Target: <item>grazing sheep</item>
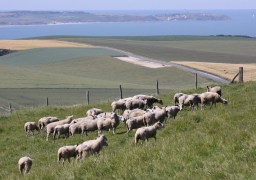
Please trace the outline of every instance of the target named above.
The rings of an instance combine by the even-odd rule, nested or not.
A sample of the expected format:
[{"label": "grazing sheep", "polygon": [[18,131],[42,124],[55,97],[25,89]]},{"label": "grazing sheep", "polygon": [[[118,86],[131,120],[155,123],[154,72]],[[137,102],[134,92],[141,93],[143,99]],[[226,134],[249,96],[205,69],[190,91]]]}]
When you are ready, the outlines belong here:
[{"label": "grazing sheep", "polygon": [[93,109],[90,109],[86,112],[87,116],[92,116],[97,115],[104,112],[102,109],[95,108],[91,108]]},{"label": "grazing sheep", "polygon": [[121,99],[117,101],[113,101],[111,104],[112,110],[112,112],[115,112],[115,110],[121,110],[122,112],[123,113],[126,108],[125,103],[126,105],[126,100]]},{"label": "grazing sheep", "polygon": [[179,103],[179,97],[184,96],[182,95],[187,95],[183,93],[176,93],[173,98],[174,99],[174,103],[176,106],[176,103]]},{"label": "grazing sheep", "polygon": [[40,129],[41,130],[47,126],[49,124],[53,122],[59,121],[60,120],[56,117],[48,116],[50,117],[44,117],[40,118],[38,122],[38,126]]},{"label": "grazing sheep", "polygon": [[135,134],[135,144],[137,144],[139,139],[141,139],[141,145],[146,139],[148,143],[148,139],[152,137],[156,140],[157,129],[162,128],[165,126],[160,122],[159,121],[154,124],[154,125],[147,127],[138,128]]},{"label": "grazing sheep", "polygon": [[129,110],[125,110],[123,114],[123,116],[124,120],[128,120],[129,118],[134,117],[140,116],[146,113],[146,111],[141,109],[135,108],[137,109]]},{"label": "grazing sheep", "polygon": [[60,161],[62,157],[63,159],[62,165],[64,166],[64,163],[67,158],[69,163],[70,163],[70,158],[72,157],[76,158],[76,149],[78,145],[73,145],[75,146],[64,146],[58,149],[57,158],[58,156],[58,164]]},{"label": "grazing sheep", "polygon": [[61,134],[64,134],[65,136],[65,140],[69,135],[69,128],[71,124],[62,124],[64,125],[59,125],[55,126],[53,134],[54,138],[54,142],[55,141],[55,137],[58,133],[58,139],[59,139]]},{"label": "grazing sheep", "polygon": [[152,108],[152,107],[154,103],[158,103],[162,105],[163,105],[163,101],[160,99],[155,98],[154,96],[141,95],[137,95],[132,98],[137,99],[146,100],[147,104],[145,104],[149,107],[147,108]]},{"label": "grazing sheep", "polygon": [[127,133],[129,133],[132,129],[136,129],[141,127],[144,126],[145,126],[143,119],[143,116],[136,116],[138,117],[133,117],[129,118],[126,122]]},{"label": "grazing sheep", "polygon": [[29,157],[25,156],[25,157],[20,158],[18,162],[19,170],[22,175],[22,171],[24,170],[24,174],[28,173],[30,170],[32,166],[32,161],[34,160]]},{"label": "grazing sheep", "polygon": [[59,121],[48,124],[46,127],[47,134],[46,141],[48,141],[48,139],[50,135],[50,134],[54,132],[54,129],[57,125],[70,124],[72,120],[73,116],[72,114],[71,116],[67,116],[66,119]]},{"label": "grazing sheep", "polygon": [[215,105],[216,108],[216,103],[218,103],[219,102],[224,104],[225,105],[229,104],[227,103],[229,102],[221,97],[220,96],[218,93],[212,92],[206,92],[204,93],[203,93],[200,95],[201,99],[201,110],[204,110],[204,106],[209,103],[211,103],[210,110],[212,107],[214,103]]},{"label": "grazing sheep", "polygon": [[88,131],[94,131],[98,129],[97,123],[99,119],[100,121],[100,119],[104,120],[104,118],[96,118],[98,119],[83,121],[84,122],[80,123],[81,131],[81,135],[83,135],[85,131],[86,135],[87,137],[88,135]]},{"label": "grazing sheep", "polygon": [[126,108],[130,110],[138,108],[141,109],[145,108],[144,107],[147,103],[147,101],[145,100],[137,99],[133,99],[131,100],[126,102],[125,104]]},{"label": "grazing sheep", "polygon": [[[179,106],[167,106],[166,108],[167,118],[169,119],[173,117],[174,120],[175,118],[180,110],[181,110]],[[165,122],[166,124],[166,119]]]},{"label": "grazing sheep", "polygon": [[102,134],[103,135],[98,136],[95,140],[89,140],[84,142],[76,147],[76,150],[77,160],[81,159],[85,157],[90,153],[94,154],[95,153],[99,153],[103,146],[108,146],[107,140],[106,136]]},{"label": "grazing sheep", "polygon": [[179,99],[179,104],[181,111],[184,105],[185,106],[190,106],[190,109],[191,111],[194,110],[194,106],[196,105],[198,110],[198,103],[201,103],[200,94],[190,94],[192,95],[181,96]]},{"label": "grazing sheep", "polygon": [[119,125],[120,119],[120,115],[119,117],[116,113],[112,113],[110,118],[100,119],[97,121],[98,133],[99,134],[101,134],[101,131],[104,129],[108,129],[112,128],[113,130],[113,134],[115,134],[116,127]]},{"label": "grazing sheep", "polygon": [[221,87],[217,86],[213,87],[209,86],[207,86],[207,92],[213,92],[217,93],[221,96],[222,95],[221,92]]},{"label": "grazing sheep", "polygon": [[26,132],[26,136],[28,136],[29,130],[32,134],[33,136],[34,134],[34,130],[40,131],[38,130],[40,130],[38,126],[37,126],[35,122],[26,122],[24,126],[25,132]]},{"label": "grazing sheep", "polygon": [[155,112],[146,112],[143,116],[143,124],[144,122],[145,126],[148,126],[155,123],[156,122],[157,122],[155,118]]},{"label": "grazing sheep", "polygon": [[158,108],[160,107],[155,107],[153,110],[153,112],[148,112],[144,114],[144,124],[146,124],[146,126],[152,125],[153,124],[159,121],[159,122],[163,123],[165,119],[167,116],[166,107]]}]

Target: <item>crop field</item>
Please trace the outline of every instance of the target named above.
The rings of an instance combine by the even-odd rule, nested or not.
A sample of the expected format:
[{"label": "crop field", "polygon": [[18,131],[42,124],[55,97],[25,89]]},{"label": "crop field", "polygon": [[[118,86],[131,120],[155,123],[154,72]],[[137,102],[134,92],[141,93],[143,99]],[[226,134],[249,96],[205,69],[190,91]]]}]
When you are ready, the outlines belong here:
[{"label": "crop field", "polygon": [[[125,126],[121,121],[114,135],[112,131],[104,130],[103,132],[108,139],[108,146],[104,146],[99,154],[90,155],[83,160],[77,161],[73,158],[70,159],[70,164],[67,159],[63,165],[57,162],[57,152],[59,148],[64,146],[80,144],[85,141],[95,139],[97,135],[97,131],[92,131],[88,132],[88,136],[77,134],[66,139],[62,136],[54,142],[52,134],[48,141],[46,141],[46,131],[40,133],[36,131],[33,137],[30,133],[27,138],[23,127],[26,122],[31,121],[37,123],[40,118],[46,116],[55,116],[61,119],[65,119],[65,116],[74,115],[74,118],[84,117],[87,110],[93,107],[101,108],[106,112],[111,111],[110,102],[90,105],[55,106],[43,106],[33,109],[29,109],[17,111],[10,115],[0,115],[0,133],[1,137],[0,146],[0,179],[41,180],[55,179],[53,180],[111,179],[115,180],[124,179],[130,180],[139,179],[143,180],[154,179],[164,180],[169,179],[188,179],[192,180],[205,179],[216,179],[220,180],[235,179],[248,179],[252,180],[256,178],[256,123],[255,119],[256,115],[256,98],[254,90],[256,85],[256,82],[236,83],[228,85],[221,85],[223,94],[221,96],[227,100],[229,105],[225,106],[219,103],[211,109],[207,105],[204,111],[199,110],[189,111],[187,107],[180,111],[175,119],[170,119],[164,122],[164,128],[157,131],[156,141],[152,138],[146,143],[134,145],[134,137],[136,130],[132,130],[129,135]],[[29,173],[25,175],[20,174],[18,168],[18,160],[23,156],[30,156],[33,160],[33,164]],[[156,97],[163,100],[163,106],[174,104],[172,98],[174,93],[162,94]],[[198,88],[197,90],[191,89],[184,89],[181,91],[188,94],[205,92],[205,88]]]}]

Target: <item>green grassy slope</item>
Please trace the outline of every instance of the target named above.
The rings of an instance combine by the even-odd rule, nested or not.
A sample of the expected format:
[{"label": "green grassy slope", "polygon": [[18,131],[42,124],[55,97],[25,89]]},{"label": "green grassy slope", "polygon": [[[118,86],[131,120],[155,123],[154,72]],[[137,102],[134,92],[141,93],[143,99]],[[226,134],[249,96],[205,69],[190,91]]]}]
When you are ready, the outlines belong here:
[{"label": "green grassy slope", "polygon": [[[70,165],[67,161],[64,167],[57,163],[57,151],[59,147],[66,145],[71,145],[85,141],[96,137],[97,132],[90,132],[88,137],[76,134],[75,136],[67,139],[62,138],[54,143],[51,138],[48,143],[45,141],[46,133],[32,135],[26,138],[23,126],[26,121],[32,121],[37,122],[41,117],[49,115],[56,116],[62,119],[66,116],[73,114],[75,118],[85,116],[85,112],[92,107],[97,107],[107,111],[111,110],[110,103],[96,104],[90,106],[84,105],[67,107],[59,106],[42,107],[32,110],[18,111],[11,115],[4,116],[0,116],[0,133],[1,137],[0,146],[0,179],[57,179],[55,180],[65,179],[181,179],[255,179],[256,159],[256,143],[255,139],[256,125],[255,121],[256,113],[256,101],[254,91],[256,85],[255,81],[241,84],[221,85],[223,93],[223,98],[228,99],[229,105],[225,106],[218,104],[210,110],[208,106],[204,111],[198,110],[194,112],[187,111],[187,108],[180,112],[175,120],[169,120],[164,129],[158,131],[156,143],[153,139],[149,139],[148,144],[134,146],[134,130],[128,137],[124,125],[120,124],[115,135],[105,130],[104,133],[108,139],[109,146],[103,148],[99,155],[91,156],[82,161],[77,163],[72,159]],[[26,155],[34,159],[32,168],[29,174],[25,176],[19,174],[17,161],[20,157]],[[170,94],[163,94],[158,97],[164,101],[164,105],[173,105],[173,98],[174,93]],[[206,90],[201,88],[197,90],[183,90],[184,93],[200,93]]]},{"label": "green grassy slope", "polygon": [[130,37],[68,37],[62,36],[58,37],[42,37],[42,39],[56,39],[89,44],[102,46],[106,46],[124,50],[143,56],[164,61],[189,61],[225,63],[255,63],[256,54],[255,50],[256,42],[255,38],[224,37],[219,37],[211,36],[207,37],[199,36],[162,36]]}]

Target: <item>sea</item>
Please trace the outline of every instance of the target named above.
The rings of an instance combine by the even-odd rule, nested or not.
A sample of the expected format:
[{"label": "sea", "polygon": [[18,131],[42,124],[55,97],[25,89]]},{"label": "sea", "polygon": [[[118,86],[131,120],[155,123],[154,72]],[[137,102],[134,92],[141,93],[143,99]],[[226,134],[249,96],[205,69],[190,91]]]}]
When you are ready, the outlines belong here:
[{"label": "sea", "polygon": [[151,36],[174,35],[192,35],[199,36],[232,35],[234,36],[239,35],[243,36],[256,37],[256,9],[242,10],[190,10],[185,9],[181,10],[158,10],[130,11],[84,11],[90,13],[135,14],[151,14],[176,13],[185,13],[183,12],[192,13],[212,13],[221,14],[229,16],[232,20],[214,21],[173,21],[151,22],[101,22],[78,24],[69,24],[47,25],[34,25],[12,26],[0,26],[0,40],[7,40],[29,38],[43,36],[60,36],[64,35],[71,36]]}]

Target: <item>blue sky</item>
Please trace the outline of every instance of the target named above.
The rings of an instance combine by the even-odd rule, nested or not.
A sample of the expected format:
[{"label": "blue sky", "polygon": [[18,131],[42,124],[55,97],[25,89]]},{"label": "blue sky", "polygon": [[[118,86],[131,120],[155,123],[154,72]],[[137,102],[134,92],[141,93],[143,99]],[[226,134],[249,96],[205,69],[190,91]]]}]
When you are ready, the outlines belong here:
[{"label": "blue sky", "polygon": [[153,10],[190,9],[256,9],[256,0],[0,0],[0,11],[13,10]]}]

